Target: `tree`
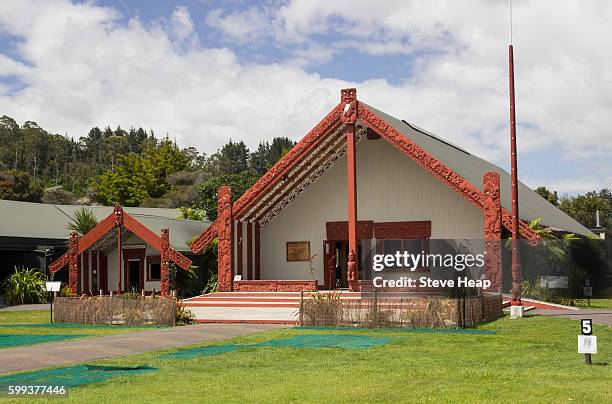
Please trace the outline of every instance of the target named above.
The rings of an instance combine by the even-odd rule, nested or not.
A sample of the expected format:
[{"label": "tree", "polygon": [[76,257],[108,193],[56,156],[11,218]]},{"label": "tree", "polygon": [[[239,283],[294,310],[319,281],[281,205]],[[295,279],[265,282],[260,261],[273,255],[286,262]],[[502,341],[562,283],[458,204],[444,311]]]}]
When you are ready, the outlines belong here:
[{"label": "tree", "polygon": [[0,173],[0,199],[12,200],[30,202],[40,202],[41,197],[43,192],[41,187],[35,184],[30,175],[23,171],[13,170],[9,170],[4,173]]},{"label": "tree", "polygon": [[595,228],[596,212],[600,211],[601,225],[606,226],[612,223],[608,223],[611,212],[611,207],[607,199],[600,197],[598,193],[594,191],[583,195],[579,195],[572,197],[562,197],[559,206],[559,208],[586,227],[591,228]]},{"label": "tree", "polygon": [[552,204],[556,206],[558,205],[558,197],[556,192],[552,192],[548,190],[545,186],[541,186],[537,188],[536,187],[535,192],[541,196]]},{"label": "tree", "polygon": [[275,164],[279,160],[295,145],[295,142],[286,137],[275,137],[272,141],[270,147],[270,154],[268,158],[269,167],[268,168]]},{"label": "tree", "polygon": [[265,174],[268,169],[268,165],[270,153],[270,145],[266,142],[260,142],[259,146],[255,152],[251,153],[249,165],[251,170],[261,175]]},{"label": "tree", "polygon": [[149,146],[142,156],[135,153],[130,153],[120,156],[116,166],[108,170],[100,176],[97,185],[97,196],[100,203],[107,205],[118,203],[125,206],[138,206],[145,200],[151,198],[158,198],[165,194],[171,188],[166,179],[172,173],[186,169],[189,164],[189,159],[171,141],[167,139],[155,147]]},{"label": "tree", "polygon": [[211,157],[213,164],[218,172],[222,175],[236,174],[248,170],[249,151],[245,143],[241,141],[237,143],[235,143],[231,140],[226,144],[216,153]]},{"label": "tree", "polygon": [[217,218],[217,191],[220,186],[225,185],[232,187],[232,198],[234,202],[236,200],[255,183],[259,177],[256,173],[249,171],[244,171],[237,174],[232,174],[213,178],[205,183],[200,187],[201,197],[200,207],[204,210],[208,219],[212,221]]},{"label": "tree", "polygon": [[93,210],[83,207],[76,210],[73,215],[67,227],[68,230],[77,232],[81,236],[86,234],[94,228],[98,223],[98,222]]}]

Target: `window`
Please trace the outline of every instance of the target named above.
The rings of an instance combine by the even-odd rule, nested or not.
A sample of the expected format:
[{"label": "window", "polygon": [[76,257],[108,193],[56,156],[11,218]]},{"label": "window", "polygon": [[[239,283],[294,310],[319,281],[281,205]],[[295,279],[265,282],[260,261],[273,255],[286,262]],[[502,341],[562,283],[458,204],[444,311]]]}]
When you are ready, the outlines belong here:
[{"label": "window", "polygon": [[161,265],[158,263],[152,263],[150,264],[149,265],[149,280],[160,280],[161,278]]},{"label": "window", "polygon": [[147,256],[147,280],[152,281],[157,281],[161,280],[161,269],[160,256]]}]

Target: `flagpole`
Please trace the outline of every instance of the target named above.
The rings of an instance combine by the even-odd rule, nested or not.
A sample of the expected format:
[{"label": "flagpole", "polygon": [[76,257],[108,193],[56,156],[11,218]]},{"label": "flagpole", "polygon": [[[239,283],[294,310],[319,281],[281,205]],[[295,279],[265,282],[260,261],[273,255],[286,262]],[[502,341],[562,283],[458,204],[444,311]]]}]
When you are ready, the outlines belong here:
[{"label": "flagpole", "polygon": [[519,240],[520,236],[519,231],[519,206],[518,183],[517,160],[516,123],[515,98],[514,69],[512,35],[512,15],[511,0],[509,0],[510,22],[509,66],[509,83],[510,105],[510,135],[511,157],[511,186],[512,208],[512,216],[513,220],[512,225],[512,287],[511,318],[523,317],[524,309],[521,299],[521,270]]}]

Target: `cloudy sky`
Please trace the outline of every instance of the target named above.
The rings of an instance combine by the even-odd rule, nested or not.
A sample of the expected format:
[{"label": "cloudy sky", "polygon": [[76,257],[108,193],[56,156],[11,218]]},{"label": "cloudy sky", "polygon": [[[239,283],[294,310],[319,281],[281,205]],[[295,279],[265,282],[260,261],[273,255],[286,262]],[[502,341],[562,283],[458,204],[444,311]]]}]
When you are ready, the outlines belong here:
[{"label": "cloudy sky", "polygon": [[[282,135],[298,140],[338,102],[341,87],[358,87],[358,98],[391,114],[418,125],[504,167],[508,167],[507,45],[510,37],[507,0],[425,1],[362,0],[224,1],[200,0],[172,1],[120,0],[73,1],[65,0],[1,0],[0,5],[0,115],[7,114],[21,123],[32,119],[46,129],[78,138],[85,135],[92,126],[141,126],[176,139],[183,146],[192,145],[209,154],[230,139],[243,140],[253,149],[259,141]],[[518,129],[520,157],[519,176],[531,186],[545,185],[562,193],[582,192],[612,186],[612,2],[607,0],[513,0],[513,38],[515,49]]]}]

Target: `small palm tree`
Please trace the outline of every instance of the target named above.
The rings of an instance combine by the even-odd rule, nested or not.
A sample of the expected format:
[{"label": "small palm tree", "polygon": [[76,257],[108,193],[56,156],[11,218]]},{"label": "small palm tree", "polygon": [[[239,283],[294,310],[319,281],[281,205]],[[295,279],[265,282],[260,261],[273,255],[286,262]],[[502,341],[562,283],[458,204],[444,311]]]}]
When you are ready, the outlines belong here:
[{"label": "small palm tree", "polygon": [[95,227],[98,223],[98,222],[93,210],[83,207],[77,210],[76,210],[68,225],[67,226],[68,230],[77,232],[81,236],[87,233]]}]

